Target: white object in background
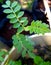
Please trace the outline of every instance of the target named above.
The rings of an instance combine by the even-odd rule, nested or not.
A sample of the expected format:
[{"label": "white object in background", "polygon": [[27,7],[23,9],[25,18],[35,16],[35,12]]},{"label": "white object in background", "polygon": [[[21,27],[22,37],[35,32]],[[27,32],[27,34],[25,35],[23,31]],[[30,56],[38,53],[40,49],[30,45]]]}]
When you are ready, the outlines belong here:
[{"label": "white object in background", "polygon": [[51,30],[51,12],[48,4],[48,0],[43,0],[45,8],[47,15],[49,22],[50,28]]}]

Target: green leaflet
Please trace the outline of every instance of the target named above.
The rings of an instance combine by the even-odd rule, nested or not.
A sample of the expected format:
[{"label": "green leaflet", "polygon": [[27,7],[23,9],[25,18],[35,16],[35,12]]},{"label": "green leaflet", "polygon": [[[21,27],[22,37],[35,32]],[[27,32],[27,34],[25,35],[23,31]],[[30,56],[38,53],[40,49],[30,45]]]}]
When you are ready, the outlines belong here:
[{"label": "green leaflet", "polygon": [[19,27],[17,31],[17,33],[21,33],[24,29],[23,27]]},{"label": "green leaflet", "polygon": [[11,3],[10,2],[10,1],[6,1],[6,3],[9,7]]},{"label": "green leaflet", "polygon": [[8,8],[9,6],[5,4],[1,6],[4,8]]},{"label": "green leaflet", "polygon": [[27,40],[26,39],[25,35],[21,34],[19,34],[20,39],[24,45],[23,40]]},{"label": "green leaflet", "polygon": [[22,57],[25,57],[26,53],[26,52],[25,48],[22,52]]},{"label": "green leaflet", "polygon": [[37,65],[51,65],[51,62],[47,61],[45,61],[39,56],[35,56],[34,59],[34,63]]},{"label": "green leaflet", "polygon": [[17,18],[19,18],[23,16],[24,14],[23,10],[22,12],[21,10],[18,14]]},{"label": "green leaflet", "polygon": [[35,56],[34,53],[28,51],[29,57],[34,59]]},{"label": "green leaflet", "polygon": [[27,17],[22,17],[20,21],[22,23],[26,21],[27,19]]},{"label": "green leaflet", "polygon": [[6,9],[2,12],[7,13],[12,13],[12,10],[10,9]]},{"label": "green leaflet", "polygon": [[22,65],[20,60],[16,61],[10,60],[8,64],[9,65]]},{"label": "green leaflet", "polygon": [[3,55],[7,54],[6,53],[5,51],[0,50],[0,61],[3,61],[4,60]]},{"label": "green leaflet", "polygon": [[19,28],[20,27],[20,23],[16,22],[18,23],[13,24],[13,28]]},{"label": "green leaflet", "polygon": [[5,60],[4,59],[3,57],[0,57],[0,60],[1,62]]},{"label": "green leaflet", "polygon": [[8,64],[9,65],[15,65],[15,62],[11,60],[10,60]]},{"label": "green leaflet", "polygon": [[21,52],[23,48],[21,42],[20,44],[20,40],[17,46],[18,53],[20,53]]},{"label": "green leaflet", "polygon": [[28,24],[28,20],[27,19],[24,23],[23,21],[23,26],[26,26]]},{"label": "green leaflet", "polygon": [[26,26],[28,27],[25,27],[25,31],[29,31],[31,27],[30,26]]},{"label": "green leaflet", "polygon": [[43,63],[43,59],[41,57],[37,56],[35,56],[34,59],[35,64],[39,65],[42,61]]},{"label": "green leaflet", "polygon": [[2,56],[6,53],[4,51],[0,51],[0,56]]},{"label": "green leaflet", "polygon": [[18,38],[14,39],[13,38],[13,43],[16,48],[19,42],[17,39]]},{"label": "green leaflet", "polygon": [[[21,52],[22,51],[22,55],[24,57],[26,53],[26,51],[28,52],[28,51],[31,53],[33,51],[33,48],[32,45],[29,40],[26,39],[26,37],[23,35],[22,34],[19,34],[19,35],[14,35],[12,38],[13,39],[13,43],[15,47],[17,48],[18,52]],[[22,50],[23,50],[23,51]]]},{"label": "green leaflet", "polygon": [[15,14],[10,14],[6,17],[10,19],[17,17],[13,15]]},{"label": "green leaflet", "polygon": [[16,35],[15,34],[12,38],[13,40],[13,44],[16,48],[19,42],[17,39]]},{"label": "green leaflet", "polygon": [[13,24],[17,22],[17,18],[14,18],[10,20],[10,24],[11,23]]},{"label": "green leaflet", "polygon": [[14,12],[16,12],[20,11],[21,7],[22,6],[18,5],[14,8]]},{"label": "green leaflet", "polygon": [[22,41],[22,42],[26,49],[30,51],[30,53],[33,49],[33,47],[29,41],[30,40],[27,41],[25,37],[25,41],[23,38]]},{"label": "green leaflet", "polygon": [[16,1],[14,1],[11,5],[12,8],[16,6],[17,6],[18,2]]},{"label": "green leaflet", "polygon": [[51,65],[51,63],[49,62],[42,62],[38,65]]},{"label": "green leaflet", "polygon": [[18,53],[21,52],[23,47],[22,48],[22,43],[16,35],[15,35],[12,37],[14,46],[16,47],[18,51],[17,50]]},{"label": "green leaflet", "polygon": [[13,35],[12,38],[13,40],[18,38],[15,36],[17,35]]},{"label": "green leaflet", "polygon": [[16,65],[22,65],[21,61],[19,59],[16,63]]},{"label": "green leaflet", "polygon": [[19,36],[23,46],[24,46],[24,49],[25,47],[27,52],[29,49],[30,53],[34,48],[33,48],[31,43],[33,42],[30,43],[30,40],[26,40],[28,39],[23,35],[20,34]]}]

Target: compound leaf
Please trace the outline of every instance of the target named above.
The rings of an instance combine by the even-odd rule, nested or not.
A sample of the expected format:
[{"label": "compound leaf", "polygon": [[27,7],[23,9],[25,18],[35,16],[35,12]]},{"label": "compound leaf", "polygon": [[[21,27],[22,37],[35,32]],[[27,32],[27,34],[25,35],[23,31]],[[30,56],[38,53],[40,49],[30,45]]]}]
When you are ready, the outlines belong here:
[{"label": "compound leaf", "polygon": [[12,8],[16,6],[18,3],[17,1],[14,1],[11,5]]},{"label": "compound leaf", "polygon": [[14,14],[10,14],[6,17],[10,19],[15,18]]},{"label": "compound leaf", "polygon": [[20,13],[19,11],[17,18],[19,18],[23,16],[24,14],[24,12],[22,10]]},{"label": "compound leaf", "polygon": [[12,13],[12,10],[10,9],[6,9],[2,12],[7,13]]}]

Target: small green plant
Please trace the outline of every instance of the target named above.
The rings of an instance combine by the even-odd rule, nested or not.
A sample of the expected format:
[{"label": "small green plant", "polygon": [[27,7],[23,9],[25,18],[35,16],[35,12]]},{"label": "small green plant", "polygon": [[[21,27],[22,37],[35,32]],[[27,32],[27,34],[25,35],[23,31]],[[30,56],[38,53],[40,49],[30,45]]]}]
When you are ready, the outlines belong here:
[{"label": "small green plant", "polygon": [[[35,43],[33,42],[28,38],[29,37],[23,34],[20,34],[24,31],[28,31],[31,33],[29,34],[35,33],[39,34],[40,33],[45,34],[43,33],[50,32],[49,27],[48,29],[49,26],[47,24],[43,23],[42,22],[37,20],[38,21],[32,21],[31,25],[28,25],[28,21],[27,17],[23,17],[24,13],[24,11],[21,11],[21,5],[16,1],[13,2],[9,1],[5,1],[7,2],[3,5],[1,6],[5,8],[5,10],[3,12],[7,14],[7,18],[10,19],[10,23],[14,26],[12,27],[17,29],[16,35],[15,33],[12,37],[13,43],[13,45],[16,49],[17,47],[18,53],[22,51],[21,55],[22,53],[22,57],[25,57],[26,53],[28,53],[29,57],[33,58],[34,59],[35,59],[35,64],[37,64],[40,62],[42,61],[37,60],[38,59],[39,59],[43,60],[41,58],[37,57],[37,59],[35,57],[37,56],[33,53],[33,49],[34,50],[32,43]],[[10,58],[10,61],[6,62],[6,64],[4,65],[21,65],[21,63],[18,63],[21,61],[17,62],[16,60],[16,62],[11,60]],[[37,63],[36,63],[36,59],[37,61]],[[43,65],[42,63],[41,65]],[[9,62],[9,63],[8,64],[8,62]]]}]

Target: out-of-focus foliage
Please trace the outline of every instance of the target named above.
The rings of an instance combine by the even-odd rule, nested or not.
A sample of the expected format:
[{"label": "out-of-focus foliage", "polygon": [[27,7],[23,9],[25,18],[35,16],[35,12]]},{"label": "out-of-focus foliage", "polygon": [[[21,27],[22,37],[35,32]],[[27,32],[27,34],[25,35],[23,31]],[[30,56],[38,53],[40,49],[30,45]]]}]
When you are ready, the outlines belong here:
[{"label": "out-of-focus foliage", "polygon": [[34,0],[18,0],[20,3],[23,9],[24,8],[30,10],[31,10],[32,6],[32,4]]},{"label": "out-of-focus foliage", "polygon": [[27,5],[27,9],[31,10],[32,8],[32,2],[33,4],[34,0],[28,0],[27,3],[28,7]]},{"label": "out-of-focus foliage", "polygon": [[0,0],[1,3],[3,3],[3,0]]}]

